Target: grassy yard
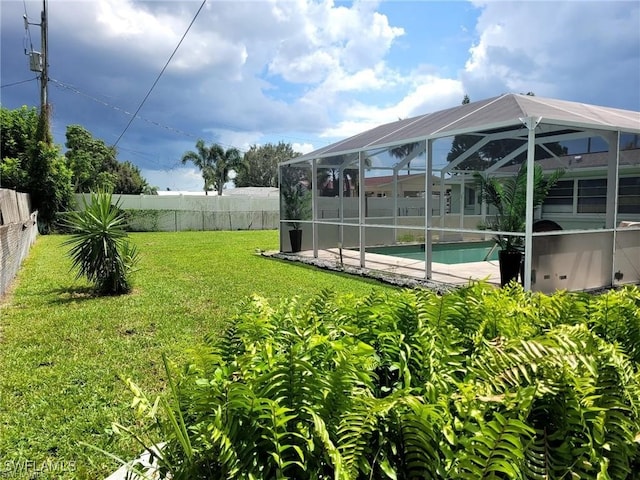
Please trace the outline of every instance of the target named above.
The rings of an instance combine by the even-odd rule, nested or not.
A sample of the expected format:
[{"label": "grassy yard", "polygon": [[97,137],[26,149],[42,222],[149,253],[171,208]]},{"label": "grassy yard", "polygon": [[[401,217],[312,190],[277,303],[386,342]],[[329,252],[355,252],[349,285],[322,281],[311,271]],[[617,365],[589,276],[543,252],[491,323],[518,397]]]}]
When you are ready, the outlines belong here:
[{"label": "grassy yard", "polygon": [[29,478],[35,467],[45,470],[38,478],[78,478],[97,479],[110,473],[117,465],[99,453],[79,444],[83,441],[127,458],[138,455],[139,447],[110,434],[109,427],[112,421],[131,422],[130,396],[121,378],[130,377],[147,391],[158,392],[164,388],[163,353],[179,363],[185,351],[198,346],[205,334],[218,332],[246,298],[255,293],[270,299],[312,294],[324,288],[361,295],[376,289],[391,288],[372,282],[255,256],[256,249],[277,249],[277,231],[255,232],[198,232],[133,234],[141,254],[140,271],[136,273],[134,293],[120,297],[93,298],[87,284],[70,273],[62,236],[39,237],[20,273],[14,290],[0,308],[0,478]]}]

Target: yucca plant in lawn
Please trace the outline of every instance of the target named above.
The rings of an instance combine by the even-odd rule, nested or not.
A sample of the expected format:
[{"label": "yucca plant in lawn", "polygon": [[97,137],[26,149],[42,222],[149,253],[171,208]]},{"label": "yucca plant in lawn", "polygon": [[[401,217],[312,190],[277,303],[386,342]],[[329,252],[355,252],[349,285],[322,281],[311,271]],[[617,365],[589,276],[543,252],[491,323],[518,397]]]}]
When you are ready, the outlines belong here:
[{"label": "yucca plant in lawn", "polygon": [[[640,317],[632,313],[640,308],[639,288],[631,287],[597,297],[560,292],[552,296],[527,292],[514,283],[501,290],[479,283],[441,296],[423,289],[355,298],[325,292],[305,301],[297,297],[273,306],[258,296],[245,303],[224,334],[206,338],[205,345],[194,352],[188,365],[180,371],[165,362],[169,383],[168,394],[153,403],[130,381],[140,421],[156,434],[148,438],[139,424],[134,430],[117,425],[114,430],[127,432],[147,446],[153,437],[167,441],[159,455],[161,478],[182,479],[537,479],[631,479],[640,466],[640,381],[635,346],[639,341]],[[610,343],[624,321],[634,325],[623,330],[632,337],[626,344]],[[603,318],[608,318],[616,331],[602,334]]]},{"label": "yucca plant in lawn", "polygon": [[130,242],[125,228],[127,224],[125,214],[119,207],[119,202],[114,203],[112,193],[107,191],[99,191],[90,193],[90,202],[83,197],[83,209],[69,212],[64,216],[63,224],[72,231],[71,237],[64,244],[70,246],[69,255],[72,261],[72,268],[77,270],[77,278],[85,277],[94,284],[97,292],[106,295],[116,295],[131,292],[131,275],[138,261],[137,247]]}]

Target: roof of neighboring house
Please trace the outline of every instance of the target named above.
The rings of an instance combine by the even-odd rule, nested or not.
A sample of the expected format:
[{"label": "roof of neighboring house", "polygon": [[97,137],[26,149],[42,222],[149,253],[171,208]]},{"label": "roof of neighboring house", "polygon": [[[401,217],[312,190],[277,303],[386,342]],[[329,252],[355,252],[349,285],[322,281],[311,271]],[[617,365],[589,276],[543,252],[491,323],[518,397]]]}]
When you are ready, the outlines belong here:
[{"label": "roof of neighboring house", "polygon": [[[279,189],[276,187],[233,187],[235,188],[224,189],[222,196],[236,196],[259,197],[279,197]],[[160,190],[156,193],[161,196],[177,196],[181,195],[186,196],[205,196],[205,192],[203,191],[171,191],[173,190],[166,191]],[[211,196],[217,196],[217,191],[208,191],[206,195]]]},{"label": "roof of neighboring house", "polygon": [[204,195],[216,196],[217,192],[213,191],[205,192],[204,190],[198,191],[188,191],[166,190],[158,190],[157,193],[158,196],[181,196],[179,195],[188,196],[206,196]]},{"label": "roof of neighboring house", "polygon": [[[384,186],[393,184],[394,175],[388,175],[384,176],[369,177],[365,178],[365,188],[372,188]],[[424,181],[425,175],[423,172],[418,174],[402,175],[397,175],[398,183],[400,183],[412,180],[417,179]],[[440,183],[440,177],[432,176],[433,182]]]},{"label": "roof of neighboring house", "polygon": [[279,189],[276,187],[236,187],[232,188],[223,190],[223,196],[239,196],[262,197],[279,197]]},{"label": "roof of neighboring house", "polygon": [[[587,153],[542,159],[535,162],[545,170],[553,170],[557,169],[574,170],[607,167],[610,158],[608,152],[596,152],[594,153]],[[620,150],[619,166],[627,166],[640,167],[640,149]],[[498,172],[511,172],[516,171],[521,167],[518,165],[509,165],[499,169]]]},{"label": "roof of neighboring house", "polygon": [[364,150],[402,144],[430,138],[432,139],[474,132],[488,132],[521,128],[526,118],[539,119],[542,125],[555,125],[557,130],[574,128],[581,129],[593,128],[611,131],[622,131],[632,133],[640,133],[640,112],[631,111],[547,98],[517,94],[505,94],[500,96],[382,125],[296,158],[292,162],[342,155]]}]

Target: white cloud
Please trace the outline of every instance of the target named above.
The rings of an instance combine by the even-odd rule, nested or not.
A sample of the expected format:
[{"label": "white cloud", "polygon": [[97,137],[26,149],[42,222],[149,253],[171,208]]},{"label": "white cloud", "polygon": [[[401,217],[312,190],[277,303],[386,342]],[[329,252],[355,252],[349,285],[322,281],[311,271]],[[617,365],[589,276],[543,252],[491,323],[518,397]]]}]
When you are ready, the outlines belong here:
[{"label": "white cloud", "polygon": [[316,83],[325,78],[328,73],[335,69],[339,68],[339,61],[335,49],[328,49],[324,50],[318,50],[301,55],[282,55],[275,58],[270,65],[270,71],[274,74],[280,74],[286,81],[296,83]]},{"label": "white cloud", "polygon": [[312,152],[316,148],[310,143],[301,143],[295,142],[293,143],[292,144],[292,148],[294,152],[298,152],[302,154],[304,154]]},{"label": "white cloud", "polygon": [[345,48],[344,63],[348,71],[356,71],[369,65],[373,64],[386,55],[393,41],[404,34],[404,29],[390,26],[387,17],[376,12],[371,12],[370,24],[359,25],[360,30],[350,38]]},{"label": "white cloud", "polygon": [[357,103],[353,103],[344,112],[345,119],[336,125],[323,131],[321,136],[340,138],[351,136],[379,125],[397,120],[440,110],[460,103],[464,94],[461,82],[457,80],[442,78],[430,75],[411,77],[412,89],[398,102],[388,107]]},{"label": "white cloud", "polygon": [[458,104],[462,101],[464,94],[462,83],[456,79],[443,78],[431,75],[417,77],[413,80],[414,88],[400,103],[397,108],[401,112],[406,112],[402,117],[409,117],[445,109]]},{"label": "white cloud", "polygon": [[200,172],[196,168],[183,167],[179,167],[169,170],[142,169],[141,173],[147,181],[149,185],[158,187],[159,190],[166,190],[168,187],[170,190],[191,191],[201,191],[203,188],[203,180]]},{"label": "white cloud", "polygon": [[257,144],[262,136],[261,132],[247,131],[236,131],[219,129],[214,132],[217,138],[216,142],[224,146],[224,148],[229,148],[232,146],[237,148],[243,152],[248,150],[252,145]]},{"label": "white cloud", "polygon": [[[252,115],[249,124],[266,126],[273,123],[271,116],[275,108],[280,120],[297,124],[301,114],[300,105],[314,109],[310,117],[327,120],[339,92],[358,92],[386,88],[394,82],[394,72],[390,72],[383,61],[394,41],[405,33],[402,28],[390,25],[388,17],[377,12],[377,3],[369,1],[356,2],[348,6],[335,4],[330,0],[210,2],[204,8],[180,47],[145,108],[150,109],[162,87],[175,89],[165,104],[175,97],[179,109],[188,102],[198,102],[190,107],[198,117],[198,110],[209,110],[210,116],[230,125],[238,124],[232,118]],[[51,31],[61,36],[61,41],[51,42],[65,52],[65,59],[86,70],[82,75],[100,82],[100,88],[72,74],[70,67],[57,77],[95,95],[99,92],[109,96],[111,101],[131,112],[139,102],[125,100],[126,95],[142,98],[182,36],[197,10],[199,2],[136,2],[132,0],[104,0],[100,2],[67,2],[63,0],[50,5]],[[312,103],[301,99],[310,89],[319,88],[320,101]],[[303,86],[300,95],[285,97],[291,83]],[[216,108],[226,111],[226,120],[216,113]],[[272,98],[283,98],[286,104],[278,105]],[[201,128],[216,128],[215,123]],[[55,64],[62,70],[62,61]]]},{"label": "white cloud", "polygon": [[380,125],[380,123],[370,120],[369,121],[361,119],[359,120],[341,120],[338,124],[327,129],[320,133],[320,137],[335,139],[347,138]]},{"label": "white cloud", "polygon": [[392,87],[398,84],[399,80],[395,72],[388,70],[383,61],[369,67],[350,74],[340,69],[329,73],[319,90],[321,91],[338,93],[341,92],[352,92],[378,90],[385,88]]},{"label": "white cloud", "polygon": [[470,49],[470,55],[463,73],[464,82],[475,99],[496,95],[507,91],[520,92],[532,91],[539,95],[597,103],[596,96],[602,96],[602,91],[608,88],[626,89],[627,95],[638,97],[638,85],[640,66],[638,33],[640,22],[640,5],[636,2],[483,2],[476,4],[483,8],[476,27],[479,39]]},{"label": "white cloud", "polygon": [[279,75],[289,82],[312,84],[320,82],[330,73],[339,70],[353,74],[376,65],[387,53],[393,41],[404,33],[404,29],[390,26],[387,17],[375,11],[377,5],[373,2],[356,2],[349,8],[343,6],[335,7],[332,1],[325,1],[318,3],[310,1],[299,1],[278,4],[278,19],[287,33],[280,39],[276,53],[269,63],[269,72],[273,75]]},{"label": "white cloud", "polygon": [[[189,108],[191,118],[205,121],[199,127],[199,132],[216,132],[221,142],[243,148],[260,138],[260,131],[279,123],[284,129],[298,126],[303,118],[305,128],[312,129],[325,124],[347,104],[341,94],[375,91],[392,88],[399,83],[398,73],[388,69],[383,60],[394,40],[404,34],[404,30],[390,25],[387,17],[377,12],[376,2],[356,2],[348,7],[334,5],[332,1],[295,0],[280,2],[217,2],[203,10],[159,84],[175,89],[170,97],[160,98],[159,87],[145,107],[149,113],[156,103],[160,109],[170,105],[176,110],[169,118],[190,115],[182,109]],[[94,12],[84,9],[83,19],[75,20],[86,27],[77,35],[101,48],[95,54],[108,58],[118,57],[121,64],[128,64],[137,70],[137,77],[146,79],[144,83],[136,82],[135,88],[143,94],[178,41],[195,12],[198,3],[136,3],[131,0],[103,0]],[[132,91],[130,69],[109,71],[111,87],[121,77],[119,89]],[[285,96],[283,100],[277,100],[292,84],[307,85],[298,96]],[[235,128],[254,132],[235,135],[229,133]],[[117,93],[112,97],[123,103]]]},{"label": "white cloud", "polygon": [[[158,73],[178,44],[197,11],[198,4],[194,2],[177,3],[172,2],[139,3],[132,0],[104,0],[97,2],[54,3],[50,8],[51,26],[68,30],[68,35],[87,45],[92,45],[96,54],[105,57],[117,55],[124,61],[131,61],[139,67],[146,66]],[[206,21],[207,9],[204,9],[185,38],[169,66],[169,70],[193,74],[210,67],[221,67],[229,78],[236,79],[248,56],[245,43],[221,34]],[[73,15],[69,15],[69,5],[73,6]]]}]

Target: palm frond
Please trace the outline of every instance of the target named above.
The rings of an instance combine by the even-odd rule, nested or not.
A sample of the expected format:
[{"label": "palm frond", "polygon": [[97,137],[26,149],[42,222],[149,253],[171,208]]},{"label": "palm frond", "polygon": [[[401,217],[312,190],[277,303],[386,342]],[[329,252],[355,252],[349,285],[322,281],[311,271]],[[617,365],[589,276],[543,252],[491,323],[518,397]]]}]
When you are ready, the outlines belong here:
[{"label": "palm frond", "polygon": [[[506,232],[524,232],[526,216],[527,180],[527,164],[523,162],[514,176],[503,178],[490,177],[477,172],[474,175],[475,182],[480,192],[480,196],[482,200],[496,209],[496,214],[488,217],[484,226],[490,230]],[[533,179],[533,207],[541,205],[549,191],[563,174],[563,170],[557,170],[545,177],[542,168],[539,164],[534,164]],[[502,249],[508,250],[521,247],[523,238],[519,236],[498,234],[495,239]]]}]

